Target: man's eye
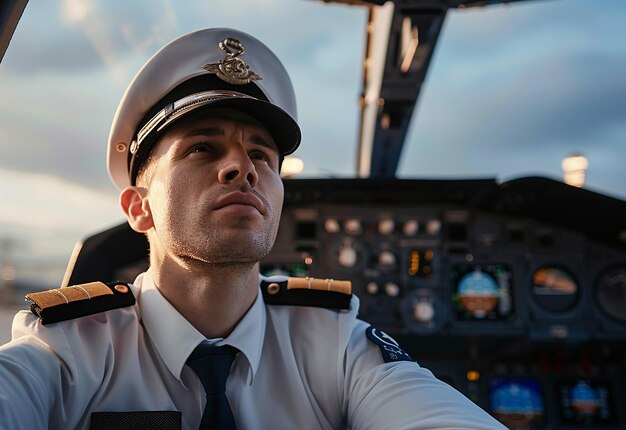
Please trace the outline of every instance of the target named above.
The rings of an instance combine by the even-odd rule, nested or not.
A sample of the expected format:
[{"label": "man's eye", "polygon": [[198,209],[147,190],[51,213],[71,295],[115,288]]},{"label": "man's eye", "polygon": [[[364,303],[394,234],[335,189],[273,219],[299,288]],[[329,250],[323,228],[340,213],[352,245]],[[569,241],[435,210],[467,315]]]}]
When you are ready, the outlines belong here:
[{"label": "man's eye", "polygon": [[205,144],[197,144],[199,145],[195,145],[191,148],[191,152],[194,153],[208,152],[209,151],[209,147]]},{"label": "man's eye", "polygon": [[262,151],[252,151],[250,155],[251,159],[267,161],[269,161],[270,157]]}]

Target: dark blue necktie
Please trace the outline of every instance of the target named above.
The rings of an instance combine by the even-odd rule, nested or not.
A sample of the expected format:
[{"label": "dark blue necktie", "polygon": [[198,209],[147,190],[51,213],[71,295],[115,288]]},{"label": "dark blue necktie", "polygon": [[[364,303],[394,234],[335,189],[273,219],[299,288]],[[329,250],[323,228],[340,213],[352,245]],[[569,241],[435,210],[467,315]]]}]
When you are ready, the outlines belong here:
[{"label": "dark blue necktie", "polygon": [[202,383],[206,393],[206,403],[199,430],[236,430],[234,419],[228,400],[225,394],[226,382],[230,369],[236,355],[239,351],[235,348],[230,346],[213,346],[208,341],[204,341],[196,347],[185,363],[192,368]]}]

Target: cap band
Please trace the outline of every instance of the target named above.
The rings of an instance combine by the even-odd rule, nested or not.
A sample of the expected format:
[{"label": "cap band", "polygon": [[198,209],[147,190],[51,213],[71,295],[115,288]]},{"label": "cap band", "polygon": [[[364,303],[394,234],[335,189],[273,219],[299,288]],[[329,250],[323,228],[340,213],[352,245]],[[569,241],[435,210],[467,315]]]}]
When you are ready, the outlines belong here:
[{"label": "cap band", "polygon": [[158,132],[175,120],[186,113],[216,101],[228,98],[238,98],[255,99],[255,98],[242,93],[231,91],[214,91],[206,91],[192,94],[172,103],[168,104],[143,126],[139,131],[135,140],[131,143],[130,152],[133,158],[137,152],[142,142],[154,131]]}]

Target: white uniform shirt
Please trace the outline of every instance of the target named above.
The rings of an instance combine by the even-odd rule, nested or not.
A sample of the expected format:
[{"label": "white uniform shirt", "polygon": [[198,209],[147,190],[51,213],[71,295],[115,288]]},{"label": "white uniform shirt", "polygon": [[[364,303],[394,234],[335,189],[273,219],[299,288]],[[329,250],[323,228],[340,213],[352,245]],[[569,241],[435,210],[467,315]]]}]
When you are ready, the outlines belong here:
[{"label": "white uniform shirt", "polygon": [[[434,378],[431,372],[409,361],[384,363],[380,348],[365,337],[368,324],[357,319],[358,299],[353,296],[350,310],[338,311],[302,306],[266,306],[260,292],[253,306],[229,336],[220,343],[231,345],[240,350],[229,375],[226,391],[238,429],[504,429],[499,423],[454,389]],[[18,313],[14,321],[11,342],[0,348],[0,429],[88,429],[92,412],[112,411],[182,411],[182,429],[198,430],[205,401],[204,389],[195,374],[184,362],[204,337],[160,295],[149,272],[139,276],[132,288],[137,305],[43,326],[28,310]]]}]

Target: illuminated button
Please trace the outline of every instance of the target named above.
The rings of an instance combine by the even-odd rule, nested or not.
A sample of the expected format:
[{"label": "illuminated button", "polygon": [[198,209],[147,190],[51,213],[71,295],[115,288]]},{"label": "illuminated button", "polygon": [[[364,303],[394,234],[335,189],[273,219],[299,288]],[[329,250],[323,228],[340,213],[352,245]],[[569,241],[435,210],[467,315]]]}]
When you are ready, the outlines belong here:
[{"label": "illuminated button", "polygon": [[419,272],[420,266],[420,252],[417,250],[413,250],[410,252],[409,259],[409,267],[408,271],[411,276],[415,276]]},{"label": "illuminated button", "polygon": [[384,218],[378,221],[378,230],[381,235],[389,235],[393,233],[395,227],[395,223],[393,219],[389,218]]},{"label": "illuminated button", "polygon": [[412,219],[405,221],[405,222],[403,226],[403,232],[405,236],[413,236],[417,234],[419,226],[418,221],[413,219]]},{"label": "illuminated button", "polygon": [[347,219],[344,224],[344,229],[347,234],[354,235],[360,234],[362,230],[361,222],[358,219],[354,218],[350,218],[352,219]]},{"label": "illuminated button", "polygon": [[385,284],[384,289],[385,293],[390,297],[397,297],[400,293],[400,287],[396,284],[392,282],[389,282]]},{"label": "illuminated button", "polygon": [[395,256],[392,252],[388,251],[382,251],[379,255],[378,261],[381,266],[391,266],[395,265],[396,261],[396,257]]},{"label": "illuminated button", "polygon": [[379,287],[377,283],[372,281],[373,282],[369,282],[366,286],[366,290],[368,294],[373,295],[378,294],[379,290]]},{"label": "illuminated button", "polygon": [[338,259],[339,264],[345,267],[352,267],[356,264],[357,260],[357,253],[355,248],[349,246],[345,246],[340,248],[339,252]]},{"label": "illuminated button", "polygon": [[438,235],[441,229],[441,222],[436,219],[432,219],[434,220],[429,220],[426,224],[426,232],[430,235]]},{"label": "illuminated button", "polygon": [[432,321],[435,313],[434,307],[433,307],[432,303],[426,301],[422,301],[415,304],[413,309],[414,313],[414,317],[417,321],[422,322],[427,322]]},{"label": "illuminated button", "polygon": [[466,374],[467,380],[473,382],[478,381],[480,378],[480,372],[476,370],[468,370]]},{"label": "illuminated button", "polygon": [[325,220],[324,227],[327,233],[338,233],[340,230],[340,225],[337,219],[333,218],[329,218]]}]

